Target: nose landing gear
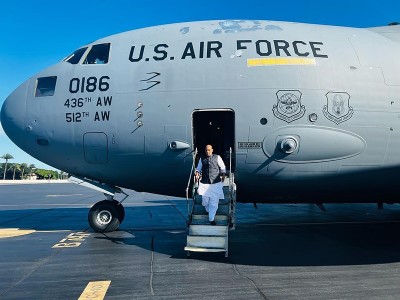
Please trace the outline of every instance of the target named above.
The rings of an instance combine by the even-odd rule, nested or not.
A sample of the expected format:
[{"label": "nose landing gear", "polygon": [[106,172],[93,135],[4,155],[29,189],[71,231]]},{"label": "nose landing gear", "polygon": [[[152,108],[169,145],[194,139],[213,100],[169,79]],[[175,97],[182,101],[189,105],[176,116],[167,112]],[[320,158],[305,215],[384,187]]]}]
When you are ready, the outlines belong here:
[{"label": "nose landing gear", "polygon": [[109,232],[117,230],[124,219],[125,215],[125,210],[121,203],[115,200],[103,200],[93,205],[89,212],[88,217],[88,221],[93,230],[97,232]]},{"label": "nose landing gear", "polygon": [[[97,232],[109,232],[117,230],[124,219],[125,215],[125,211],[122,203],[129,195],[127,194],[119,188],[114,186],[110,186],[105,184],[85,178],[76,176],[71,176],[69,179],[70,182],[93,189],[98,191],[103,192],[107,199],[96,203],[97,204],[93,205],[89,211],[88,217],[88,221],[93,230]],[[120,201],[114,200],[115,193],[121,193],[126,196]]]}]

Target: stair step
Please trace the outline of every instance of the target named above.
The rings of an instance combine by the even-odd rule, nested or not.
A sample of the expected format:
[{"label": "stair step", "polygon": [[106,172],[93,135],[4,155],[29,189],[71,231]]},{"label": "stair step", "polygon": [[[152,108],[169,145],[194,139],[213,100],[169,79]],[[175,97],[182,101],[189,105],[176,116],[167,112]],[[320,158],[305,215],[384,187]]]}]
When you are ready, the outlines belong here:
[{"label": "stair step", "polygon": [[215,217],[216,225],[212,226],[209,222],[209,216],[202,205],[202,196],[198,195],[195,195],[194,200],[194,204],[191,217],[187,239],[187,246],[185,247],[185,251],[192,252],[225,252],[225,256],[228,257],[228,244],[229,222],[231,205],[236,202],[231,203],[231,199],[235,200],[236,185],[232,184],[230,192],[229,182],[233,184],[233,179],[230,181],[226,178],[223,188],[224,195],[224,199],[219,199],[219,203],[217,213]]},{"label": "stair step", "polygon": [[[228,215],[229,213],[229,205],[225,204],[223,205],[219,205],[217,210],[217,214],[222,215]],[[194,206],[194,210],[193,212],[194,214],[203,215],[207,214],[205,208],[200,204],[195,204]]]},{"label": "stair step", "polygon": [[[191,224],[196,225],[210,225],[209,223],[209,219],[208,215],[197,215],[193,214]],[[215,220],[217,225],[224,225],[224,226],[228,225],[228,216],[224,215],[216,215],[214,219]]]},{"label": "stair step", "polygon": [[214,236],[189,236],[191,235],[187,236],[187,247],[191,247],[210,248],[219,248],[226,249],[227,239],[226,237]]},{"label": "stair step", "polygon": [[192,235],[203,236],[217,236],[226,237],[228,233],[228,229],[227,226],[222,226],[202,225],[190,225],[189,230],[189,235],[194,236]]},{"label": "stair step", "polygon": [[[194,225],[201,225],[210,226],[210,224],[207,216],[207,219],[198,219],[192,220],[191,224]],[[221,221],[216,221],[217,226],[226,226],[228,225],[228,221],[227,220],[223,220]]]},{"label": "stair step", "polygon": [[191,247],[187,246],[183,249],[186,251],[197,252],[225,252],[226,250],[227,249],[221,248],[214,248],[196,247]]},{"label": "stair step", "polygon": [[[194,199],[195,204],[200,204],[201,206],[202,202],[202,196],[200,195],[196,195]],[[219,205],[224,204],[228,204],[229,202],[229,198],[227,197],[224,199],[219,199]]]},{"label": "stair step", "polygon": [[[192,217],[192,219],[201,220],[209,220],[208,215],[198,214],[193,214]],[[228,216],[224,215],[216,215],[214,219],[216,222],[221,221],[228,220]]]}]

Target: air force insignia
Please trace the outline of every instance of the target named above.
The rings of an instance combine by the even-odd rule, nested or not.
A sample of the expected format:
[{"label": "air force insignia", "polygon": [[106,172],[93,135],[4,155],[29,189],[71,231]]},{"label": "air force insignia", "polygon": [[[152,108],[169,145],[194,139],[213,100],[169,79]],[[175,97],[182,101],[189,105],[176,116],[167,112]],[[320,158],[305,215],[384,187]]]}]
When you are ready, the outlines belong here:
[{"label": "air force insignia", "polygon": [[349,105],[350,95],[344,92],[328,92],[326,95],[327,101],[327,105],[324,106],[323,111],[326,118],[338,125],[338,124],[348,120],[352,117],[353,112],[353,108]]},{"label": "air force insignia", "polygon": [[289,91],[281,90],[276,93],[277,97],[277,104],[273,106],[273,112],[276,117],[288,123],[301,118],[305,112],[305,106],[301,104],[301,97],[302,95],[300,91]]}]

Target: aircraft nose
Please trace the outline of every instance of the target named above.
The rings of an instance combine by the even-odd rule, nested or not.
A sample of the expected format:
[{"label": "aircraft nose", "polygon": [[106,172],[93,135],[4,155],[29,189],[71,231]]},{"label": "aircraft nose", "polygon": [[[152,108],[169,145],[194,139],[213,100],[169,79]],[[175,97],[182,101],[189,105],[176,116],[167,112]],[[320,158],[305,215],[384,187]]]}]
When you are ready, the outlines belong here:
[{"label": "aircraft nose", "polygon": [[28,81],[20,86],[9,95],[5,101],[2,106],[1,113],[1,124],[5,132],[12,141],[19,146],[24,143],[24,134],[26,130],[24,127],[25,122],[26,104]]}]

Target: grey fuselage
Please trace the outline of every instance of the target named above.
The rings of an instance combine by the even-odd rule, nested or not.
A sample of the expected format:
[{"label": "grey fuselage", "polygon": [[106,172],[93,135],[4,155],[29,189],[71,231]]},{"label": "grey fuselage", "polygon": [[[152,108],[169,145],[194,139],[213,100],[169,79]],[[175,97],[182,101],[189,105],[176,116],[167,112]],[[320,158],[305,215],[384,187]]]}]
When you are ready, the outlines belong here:
[{"label": "grey fuselage", "polygon": [[[1,119],[5,132],[18,146],[36,158],[65,172],[121,187],[167,195],[184,196],[193,161],[194,147],[203,152],[203,144],[195,142],[193,117],[195,113],[216,111],[213,117],[220,118],[218,112],[230,112],[234,118],[224,125],[231,127],[232,158],[239,202],[398,202],[394,196],[400,171],[400,25],[365,29],[264,21],[208,21],[166,25],[130,31],[101,39],[90,44],[78,63],[61,62],[37,74],[25,82],[8,97],[3,105]],[[108,63],[103,64],[83,64],[84,60],[92,45],[110,43]],[[38,78],[57,77],[53,95],[37,96]],[[206,134],[207,130],[199,128],[197,132]]]}]

